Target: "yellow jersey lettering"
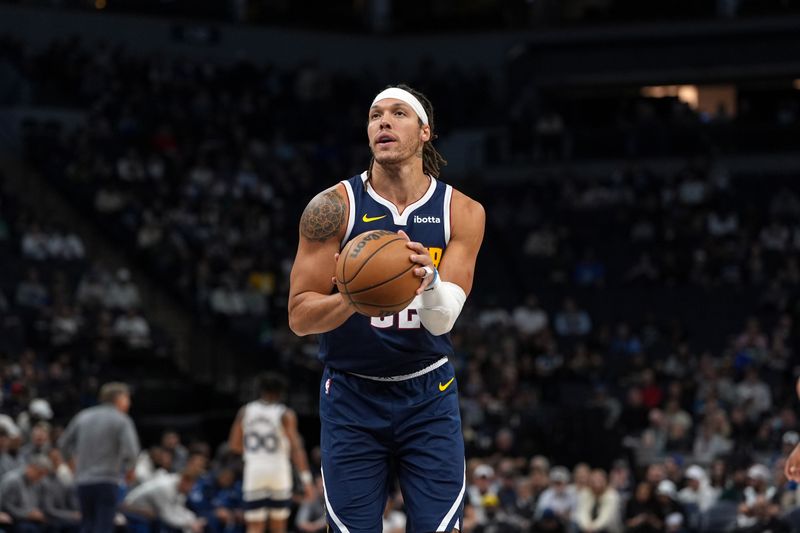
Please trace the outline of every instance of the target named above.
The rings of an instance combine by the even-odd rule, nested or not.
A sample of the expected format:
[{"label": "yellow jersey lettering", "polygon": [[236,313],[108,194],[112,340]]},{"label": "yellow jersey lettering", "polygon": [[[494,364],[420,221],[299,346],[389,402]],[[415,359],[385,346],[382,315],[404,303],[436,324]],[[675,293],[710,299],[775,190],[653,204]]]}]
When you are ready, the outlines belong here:
[{"label": "yellow jersey lettering", "polygon": [[434,267],[437,268],[441,260],[443,252],[443,249],[438,247],[429,247],[428,250],[432,260]]}]

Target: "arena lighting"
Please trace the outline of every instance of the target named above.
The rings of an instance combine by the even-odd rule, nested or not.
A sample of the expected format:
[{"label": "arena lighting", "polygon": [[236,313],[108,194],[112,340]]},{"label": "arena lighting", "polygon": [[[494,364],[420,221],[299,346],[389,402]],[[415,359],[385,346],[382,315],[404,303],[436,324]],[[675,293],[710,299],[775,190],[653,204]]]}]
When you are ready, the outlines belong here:
[{"label": "arena lighting", "polygon": [[799,90],[800,90],[800,79],[795,79],[792,84],[794,89]]},{"label": "arena lighting", "polygon": [[94,6],[97,10],[101,10],[106,8],[107,4],[107,0],[94,0]]},{"label": "arena lighting", "polygon": [[672,97],[676,97],[681,101],[689,105],[692,109],[696,109],[699,104],[699,94],[697,86],[693,85],[670,85],[666,86],[654,86],[642,87],[641,92],[642,96],[654,98]]}]

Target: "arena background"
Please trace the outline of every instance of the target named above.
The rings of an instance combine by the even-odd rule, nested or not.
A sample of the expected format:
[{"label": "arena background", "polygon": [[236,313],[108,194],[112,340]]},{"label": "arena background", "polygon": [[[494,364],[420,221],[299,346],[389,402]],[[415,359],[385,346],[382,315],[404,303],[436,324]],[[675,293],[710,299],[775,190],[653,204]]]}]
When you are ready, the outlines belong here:
[{"label": "arena background", "polygon": [[291,378],[288,402],[297,412],[309,451],[318,443],[316,339],[295,337],[287,328],[286,298],[300,212],[316,191],[365,169],[369,154],[364,135],[365,106],[388,83],[406,82],[429,96],[435,107],[439,149],[449,161],[442,177],[486,206],[487,226],[473,292],[453,334],[468,460],[505,471],[512,483],[536,482],[535,456],[572,469],[578,463],[628,475],[628,494],[652,464],[665,464],[680,490],[687,466],[725,460],[721,486],[743,488],[751,465],[764,464],[782,498],[781,516],[795,508],[794,492],[779,475],[781,459],[796,441],[800,300],[800,3],[794,0],[687,0],[648,3],[630,0],[398,1],[25,0],[0,2],[0,376],[3,414],[29,417],[35,397],[48,401],[51,439],[79,408],[92,404],[99,384],[115,378],[134,386],[132,414],[144,446],[158,444],[165,429],[176,430],[185,446],[203,441],[216,455],[239,405],[254,395],[253,377],[261,370],[278,369]]}]

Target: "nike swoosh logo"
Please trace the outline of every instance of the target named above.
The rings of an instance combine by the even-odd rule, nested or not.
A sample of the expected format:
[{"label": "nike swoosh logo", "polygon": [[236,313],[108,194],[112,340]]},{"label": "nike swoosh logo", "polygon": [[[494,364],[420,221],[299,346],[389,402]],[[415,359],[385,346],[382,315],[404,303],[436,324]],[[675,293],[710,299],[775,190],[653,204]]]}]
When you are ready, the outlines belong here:
[{"label": "nike swoosh logo", "polygon": [[454,380],[456,378],[452,377],[448,382],[443,385],[440,381],[439,386],[439,390],[443,392],[445,391]]},{"label": "nike swoosh logo", "polygon": [[368,217],[366,213],[365,213],[362,218],[363,222],[367,223],[385,218],[388,215],[384,215],[375,217]]}]

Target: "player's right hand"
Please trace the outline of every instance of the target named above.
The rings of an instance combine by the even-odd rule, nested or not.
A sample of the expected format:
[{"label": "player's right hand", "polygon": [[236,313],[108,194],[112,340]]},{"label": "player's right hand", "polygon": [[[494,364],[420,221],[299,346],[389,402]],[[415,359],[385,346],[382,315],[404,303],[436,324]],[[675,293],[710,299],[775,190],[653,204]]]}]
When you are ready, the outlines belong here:
[{"label": "player's right hand", "polygon": [[785,466],[785,475],[790,481],[800,482],[800,444],[798,444],[787,458]]},{"label": "player's right hand", "polygon": [[434,279],[433,274],[435,268],[428,249],[421,243],[412,241],[405,231],[399,229],[398,234],[407,240],[406,246],[416,254],[410,255],[410,260],[419,266],[414,269],[414,275],[420,278],[421,283],[415,294],[421,294]]}]

